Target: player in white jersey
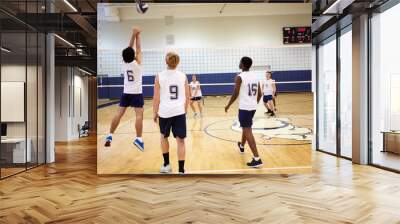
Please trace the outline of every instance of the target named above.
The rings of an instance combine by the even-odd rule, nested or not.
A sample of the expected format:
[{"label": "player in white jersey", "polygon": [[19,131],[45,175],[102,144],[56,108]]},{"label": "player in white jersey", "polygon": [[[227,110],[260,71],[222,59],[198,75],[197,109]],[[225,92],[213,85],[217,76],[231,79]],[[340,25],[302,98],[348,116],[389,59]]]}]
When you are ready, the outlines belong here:
[{"label": "player in white jersey", "polygon": [[161,145],[164,162],[161,167],[160,172],[163,173],[169,173],[172,171],[169,160],[169,143],[168,138],[172,129],[173,136],[176,138],[177,146],[179,173],[185,173],[184,167],[185,161],[185,148],[186,128],[186,113],[190,98],[190,92],[187,78],[185,74],[175,69],[179,63],[179,57],[176,53],[170,52],[166,56],[167,69],[161,72],[156,76],[155,80],[153,104],[153,118],[156,123],[158,119],[161,136]]},{"label": "player in white jersey", "polygon": [[261,89],[259,84],[260,80],[258,74],[249,70],[252,64],[252,59],[248,57],[243,57],[240,62],[239,68],[243,71],[235,77],[235,85],[233,94],[225,109],[227,113],[230,107],[239,96],[239,111],[238,116],[241,128],[242,128],[242,137],[241,142],[238,142],[238,145],[240,153],[244,153],[244,146],[247,141],[253,154],[253,158],[252,161],[247,163],[247,166],[255,168],[262,166],[262,162],[259,156],[254,136],[252,132],[253,117],[256,111],[257,105],[261,98],[262,94]]},{"label": "player in white jersey", "polygon": [[272,79],[271,72],[267,71],[266,74],[266,79],[261,82],[261,84],[263,92],[263,100],[264,104],[267,109],[267,112],[265,112],[271,115],[271,116],[275,116],[275,108],[273,100],[275,98],[276,88],[275,80]]},{"label": "player in white jersey", "polygon": [[[197,79],[196,75],[192,75],[192,80],[189,85],[190,87],[191,98],[190,105],[194,113],[194,117],[196,117],[198,115],[202,116],[202,104],[201,106],[202,93],[200,85],[200,83]],[[197,113],[194,106],[194,102],[197,102],[199,113]]]},{"label": "player in white jersey", "polygon": [[[124,63],[123,65],[124,81],[123,95],[121,96],[118,113],[114,117],[111,124],[110,131],[106,138],[105,142],[105,146],[108,147],[111,145],[112,139],[112,135],[115,131],[119,124],[122,117],[126,111],[127,107],[133,107],[135,111],[136,117],[135,126],[137,138],[132,142],[140,151],[144,151],[144,143],[142,139],[143,121],[143,109],[144,101],[142,91],[142,73],[141,64],[142,60],[141,43],[140,36],[141,30],[138,28],[133,28],[132,35],[128,47],[123,50],[122,55]],[[134,42],[136,50],[133,48]]]}]

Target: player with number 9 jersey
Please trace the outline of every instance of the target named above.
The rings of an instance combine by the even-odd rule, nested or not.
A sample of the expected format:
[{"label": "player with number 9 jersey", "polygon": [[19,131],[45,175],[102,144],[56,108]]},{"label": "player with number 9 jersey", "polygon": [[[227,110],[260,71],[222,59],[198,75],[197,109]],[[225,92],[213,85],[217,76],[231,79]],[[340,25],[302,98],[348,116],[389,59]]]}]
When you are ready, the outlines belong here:
[{"label": "player with number 9 jersey", "polygon": [[159,73],[158,76],[160,87],[160,103],[158,115],[162,118],[168,118],[180,115],[185,114],[185,105],[186,101],[185,92],[185,87],[187,79],[185,74],[177,70],[172,70],[168,69]]},{"label": "player with number 9 jersey", "polygon": [[156,77],[155,82],[153,102],[153,118],[156,123],[158,119],[161,137],[161,146],[164,162],[161,166],[160,173],[170,173],[172,170],[169,160],[169,147],[168,138],[172,130],[173,135],[177,142],[178,160],[179,173],[184,174],[185,172],[184,166],[185,162],[185,148],[186,128],[186,113],[190,98],[190,94],[188,82],[186,75],[176,69],[180,60],[179,55],[173,52],[169,52],[166,56],[167,69],[159,73]]}]

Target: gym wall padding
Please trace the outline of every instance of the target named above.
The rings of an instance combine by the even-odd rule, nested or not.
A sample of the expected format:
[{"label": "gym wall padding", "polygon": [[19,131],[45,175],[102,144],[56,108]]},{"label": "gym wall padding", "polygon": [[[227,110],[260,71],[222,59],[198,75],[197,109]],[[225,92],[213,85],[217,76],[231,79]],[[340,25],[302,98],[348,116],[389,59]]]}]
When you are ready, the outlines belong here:
[{"label": "gym wall padding", "polygon": [[[98,99],[116,99],[120,97],[123,92],[123,77],[98,77]],[[311,81],[311,70],[296,70],[292,71],[273,71],[273,79],[279,82]],[[238,73],[213,73],[211,74],[196,74],[199,81],[202,84],[234,83],[234,78]],[[277,84],[277,92],[311,92],[311,82],[309,83],[285,83]],[[203,95],[227,95],[232,93],[233,89],[233,84],[231,85],[205,86],[201,86]],[[147,76],[143,76],[143,85],[153,85],[155,76],[153,75],[149,75]],[[145,97],[152,97],[153,93],[153,86],[143,86],[143,93]],[[111,87],[108,85],[120,85],[120,87]],[[188,73],[188,80],[191,81],[191,75]]]}]

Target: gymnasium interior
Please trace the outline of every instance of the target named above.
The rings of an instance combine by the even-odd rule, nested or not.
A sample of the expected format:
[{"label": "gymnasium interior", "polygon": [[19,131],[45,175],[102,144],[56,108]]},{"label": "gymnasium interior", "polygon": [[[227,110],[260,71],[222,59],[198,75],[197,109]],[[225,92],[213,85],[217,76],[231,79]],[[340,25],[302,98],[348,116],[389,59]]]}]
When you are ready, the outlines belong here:
[{"label": "gymnasium interior", "polygon": [[[264,0],[201,1],[192,2],[167,0],[1,0],[0,5],[0,79],[1,83],[0,206],[0,223],[309,223],[400,223],[400,217],[400,108],[400,67],[396,53],[400,51],[398,24],[400,20],[400,2],[396,0]],[[155,74],[165,69],[164,56],[169,51],[176,51],[181,57],[180,69],[190,78],[194,73],[201,82],[203,114],[196,117],[189,107],[187,113],[187,174],[158,174],[161,161],[158,126],[152,121],[152,97]],[[241,130],[237,121],[237,103],[226,114],[223,109],[232,93],[234,78],[240,71],[238,67],[239,59],[245,55],[253,57],[253,70],[261,75],[270,70],[276,82],[276,117],[267,116],[263,103],[258,104],[253,130],[264,166],[258,169],[248,168],[244,164],[252,157],[249,149],[242,155],[235,149]],[[133,26],[142,27],[144,116],[144,152],[139,151],[131,144],[134,137],[134,111],[127,112],[114,136],[113,148],[105,149],[103,145],[112,118],[117,110],[123,84],[120,52],[128,43]],[[171,162],[176,163],[175,142],[171,141]],[[297,36],[289,35],[294,29]]]}]

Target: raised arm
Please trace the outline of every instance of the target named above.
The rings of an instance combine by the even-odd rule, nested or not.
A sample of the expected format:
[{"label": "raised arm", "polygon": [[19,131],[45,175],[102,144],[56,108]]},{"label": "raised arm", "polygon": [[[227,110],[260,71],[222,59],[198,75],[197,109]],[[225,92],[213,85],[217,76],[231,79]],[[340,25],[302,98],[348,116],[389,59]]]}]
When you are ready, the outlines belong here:
[{"label": "raised arm", "polygon": [[141,64],[142,58],[141,44],[141,40],[140,35],[141,31],[140,29],[135,27],[134,29],[133,27],[132,35],[129,43],[129,47],[133,48],[133,47],[135,43],[136,60],[138,64]]},{"label": "raised arm", "polygon": [[153,104],[153,118],[154,122],[157,122],[158,116],[159,107],[160,101],[160,88],[158,74],[155,79],[154,86]]},{"label": "raised arm", "polygon": [[228,111],[230,107],[235,101],[239,95],[240,89],[240,88],[242,81],[240,77],[241,76],[236,76],[235,79],[235,85],[233,93],[226,107],[225,108],[225,112],[229,112]]},{"label": "raised arm", "polygon": [[142,60],[142,56],[141,43],[141,31],[137,33],[136,38],[136,60],[138,64],[141,64]]}]

